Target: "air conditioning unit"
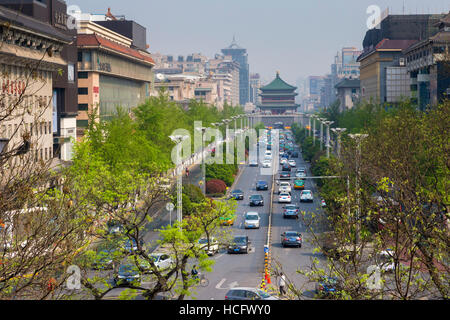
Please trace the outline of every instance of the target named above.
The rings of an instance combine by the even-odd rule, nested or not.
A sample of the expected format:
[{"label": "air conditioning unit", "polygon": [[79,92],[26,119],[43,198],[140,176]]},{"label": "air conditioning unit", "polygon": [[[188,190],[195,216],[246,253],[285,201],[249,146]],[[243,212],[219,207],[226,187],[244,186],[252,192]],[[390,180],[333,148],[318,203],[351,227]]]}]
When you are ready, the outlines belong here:
[{"label": "air conditioning unit", "polygon": [[405,66],[405,58],[400,58],[399,61],[399,65],[401,66]]}]

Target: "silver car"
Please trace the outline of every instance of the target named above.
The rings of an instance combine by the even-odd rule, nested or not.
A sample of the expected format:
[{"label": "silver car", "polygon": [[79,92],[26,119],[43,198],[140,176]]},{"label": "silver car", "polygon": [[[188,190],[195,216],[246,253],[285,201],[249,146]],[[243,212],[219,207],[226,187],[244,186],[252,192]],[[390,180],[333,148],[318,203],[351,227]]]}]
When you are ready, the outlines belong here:
[{"label": "silver car", "polygon": [[260,217],[258,212],[247,212],[245,216],[245,219],[244,226],[246,229],[250,228],[254,228],[259,229],[260,227]]},{"label": "silver car", "polygon": [[313,194],[311,190],[302,190],[300,196],[300,202],[313,202]]}]

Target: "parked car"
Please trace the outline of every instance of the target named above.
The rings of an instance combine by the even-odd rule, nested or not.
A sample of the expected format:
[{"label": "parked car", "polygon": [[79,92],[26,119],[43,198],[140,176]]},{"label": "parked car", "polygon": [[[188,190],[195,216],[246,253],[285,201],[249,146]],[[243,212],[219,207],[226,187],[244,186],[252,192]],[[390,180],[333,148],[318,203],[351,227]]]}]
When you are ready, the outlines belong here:
[{"label": "parked car", "polygon": [[289,204],[284,207],[283,218],[294,218],[298,219],[300,210],[298,206],[294,204]]},{"label": "parked car", "polygon": [[123,226],[119,221],[115,220],[111,220],[107,222],[108,233],[114,235],[120,234],[123,230]]},{"label": "parked car", "polygon": [[278,193],[290,193],[292,190],[290,183],[290,182],[285,181],[281,181],[280,183],[279,181],[279,188]]},{"label": "parked car", "polygon": [[303,190],[305,187],[305,180],[301,179],[296,179],[294,182],[294,189],[299,190]]},{"label": "parked car", "polygon": [[[137,250],[138,250],[138,246],[135,239],[127,239],[125,242],[124,249],[126,252],[130,252],[131,253]],[[144,243],[142,239],[139,239],[139,243],[141,247],[145,244]]]},{"label": "parked car", "polygon": [[290,180],[291,178],[291,176],[289,172],[281,172],[280,174],[280,178],[278,179],[283,180]]},{"label": "parked car", "polygon": [[242,287],[236,287],[231,289],[227,292],[225,296],[225,300],[280,300],[275,296],[273,296],[260,289],[256,288]]},{"label": "parked car", "polygon": [[280,193],[279,196],[279,198],[278,202],[281,203],[291,203],[291,195],[288,193]]},{"label": "parked car", "polygon": [[313,202],[313,194],[311,190],[302,190],[300,196],[300,202]]},{"label": "parked car", "polygon": [[230,253],[248,253],[249,251],[249,246],[251,243],[249,240],[248,236],[244,235],[238,235],[233,238],[232,242],[228,245],[227,252]]},{"label": "parked car", "polygon": [[205,236],[204,238],[199,239],[198,243],[203,250],[205,250],[208,255],[211,256],[219,252],[219,244],[217,240],[214,237],[210,238],[209,242],[208,244],[208,240]]},{"label": "parked car", "polygon": [[245,216],[244,226],[246,229],[250,228],[254,228],[259,229],[260,227],[260,217],[258,212],[247,212]]},{"label": "parked car", "polygon": [[382,251],[376,255],[376,263],[379,268],[384,272],[393,272],[395,269],[394,251],[391,249],[387,249]]},{"label": "parked car", "polygon": [[118,272],[114,275],[113,281],[115,286],[117,286],[129,284],[139,286],[141,282],[141,276],[139,270],[136,265],[132,264],[121,264],[123,265],[119,266]]},{"label": "parked car", "polygon": [[236,200],[243,200],[244,198],[244,194],[242,190],[238,189],[235,190],[231,192],[231,197],[235,199]]},{"label": "parked car", "polygon": [[322,276],[316,284],[315,289],[316,293],[320,296],[325,297],[336,294],[339,290],[340,285],[338,279],[334,277]]},{"label": "parked car", "polygon": [[159,270],[165,270],[173,266],[175,263],[171,257],[168,254],[164,253],[152,253],[151,255],[151,259],[152,257],[154,263],[158,269]]},{"label": "parked car", "polygon": [[117,250],[118,249],[104,249],[99,251],[98,251],[94,258],[94,260],[91,265],[92,265],[92,269],[97,270],[102,270],[113,269],[114,265],[114,255],[116,254]]},{"label": "parked car", "polygon": [[292,167],[296,167],[297,163],[296,165],[296,161],[291,159],[291,160],[288,161],[288,164]]},{"label": "parked car", "polygon": [[296,231],[286,231],[281,234],[281,243],[282,247],[293,246],[295,246],[301,248],[302,246],[302,234]]},{"label": "parked car", "polygon": [[258,195],[251,195],[249,198],[250,202],[250,206],[264,206],[264,200],[262,195],[256,194]]},{"label": "parked car", "polygon": [[256,189],[257,191],[262,190],[268,190],[268,185],[267,181],[259,180],[261,181],[257,181],[256,185]]}]

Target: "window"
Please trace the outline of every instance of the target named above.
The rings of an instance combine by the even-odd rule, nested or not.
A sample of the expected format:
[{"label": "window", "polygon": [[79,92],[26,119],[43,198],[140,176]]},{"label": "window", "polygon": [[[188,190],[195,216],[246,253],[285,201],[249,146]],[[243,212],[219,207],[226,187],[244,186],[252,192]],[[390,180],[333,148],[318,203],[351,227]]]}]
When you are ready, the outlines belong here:
[{"label": "window", "polygon": [[78,94],[81,95],[88,95],[88,88],[78,88]]},{"label": "window", "polygon": [[78,78],[81,79],[88,79],[88,72],[78,72]]},{"label": "window", "polygon": [[83,55],[81,51],[79,51],[78,54],[78,62],[82,62],[82,59]]},{"label": "window", "polygon": [[74,72],[75,74],[75,68],[74,64],[69,63],[68,66],[68,80],[69,82],[73,82],[75,81],[75,77]]},{"label": "window", "polygon": [[88,104],[78,104],[78,110],[81,111],[88,111]]}]

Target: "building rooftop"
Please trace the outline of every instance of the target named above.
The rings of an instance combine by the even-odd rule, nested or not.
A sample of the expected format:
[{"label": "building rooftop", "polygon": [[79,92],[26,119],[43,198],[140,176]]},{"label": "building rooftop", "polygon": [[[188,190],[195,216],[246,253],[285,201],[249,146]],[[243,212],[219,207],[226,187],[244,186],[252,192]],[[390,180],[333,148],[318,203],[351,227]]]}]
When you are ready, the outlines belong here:
[{"label": "building rooftop", "polygon": [[261,91],[273,91],[286,90],[293,91],[297,89],[298,88],[290,85],[280,78],[279,73],[280,72],[277,72],[276,77],[271,83],[267,85],[260,88]]},{"label": "building rooftop", "polygon": [[55,28],[49,24],[45,23],[16,11],[8,9],[4,7],[0,7],[0,21],[4,21],[14,26],[36,32],[41,33],[42,36],[55,39],[61,41],[68,43],[72,41],[72,37],[66,35],[60,32]]},{"label": "building rooftop", "polygon": [[154,60],[149,56],[141,54],[138,50],[131,48],[125,46],[109,40],[98,35],[94,34],[79,34],[77,37],[77,46],[82,47],[95,47],[108,49],[117,52],[117,53],[126,55],[150,64],[155,65]]},{"label": "building rooftop", "polygon": [[358,79],[343,79],[343,80],[336,84],[335,87],[336,88],[360,88],[360,80]]},{"label": "building rooftop", "polygon": [[419,41],[417,40],[393,40],[385,38],[380,41],[375,47],[369,50],[365,51],[357,58],[357,62],[359,62],[367,57],[373,53],[377,51],[401,51],[407,49]]}]

